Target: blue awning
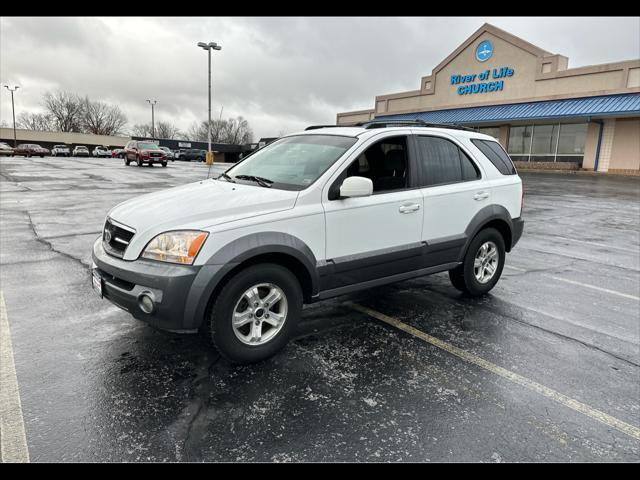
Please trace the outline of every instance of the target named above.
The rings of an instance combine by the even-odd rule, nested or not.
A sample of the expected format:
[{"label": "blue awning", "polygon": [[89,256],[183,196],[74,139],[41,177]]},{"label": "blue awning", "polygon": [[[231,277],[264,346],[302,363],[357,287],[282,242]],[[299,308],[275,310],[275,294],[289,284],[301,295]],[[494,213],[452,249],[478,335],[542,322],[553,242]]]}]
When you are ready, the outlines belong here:
[{"label": "blue awning", "polygon": [[575,118],[614,116],[625,116],[640,115],[640,93],[612,95],[512,104],[472,107],[422,112],[380,116],[376,116],[377,120],[396,120],[418,119],[426,122],[439,123],[474,124],[511,121],[536,120],[557,120]]}]

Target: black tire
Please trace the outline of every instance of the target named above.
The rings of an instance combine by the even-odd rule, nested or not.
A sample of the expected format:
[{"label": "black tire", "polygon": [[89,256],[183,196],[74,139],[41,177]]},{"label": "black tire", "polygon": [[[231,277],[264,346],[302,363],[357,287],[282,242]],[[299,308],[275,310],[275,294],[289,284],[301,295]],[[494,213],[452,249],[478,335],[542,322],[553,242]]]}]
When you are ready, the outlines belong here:
[{"label": "black tire", "polygon": [[205,160],[201,157],[197,157],[197,161],[203,162]]},{"label": "black tire", "polygon": [[[213,343],[222,356],[234,363],[244,364],[262,361],[274,355],[284,347],[296,331],[302,309],[303,297],[301,287],[296,277],[290,270],[275,264],[264,263],[247,267],[239,272],[228,281],[219,293],[213,303],[207,323],[207,330]],[[261,345],[248,345],[244,343],[236,336],[232,324],[232,319],[236,305],[242,298],[244,293],[253,286],[262,283],[270,283],[281,289],[286,299],[287,305],[287,314],[280,330],[269,340]]]},{"label": "black tire", "polygon": [[[449,271],[449,277],[452,284],[455,288],[471,296],[480,296],[486,294],[495,286],[499,279],[503,270],[505,261],[505,245],[504,240],[501,234],[498,230],[491,228],[487,228],[480,231],[473,239],[470,244],[464,257],[463,264]],[[476,257],[481,247],[487,242],[491,242],[495,245],[498,257],[495,271],[489,280],[485,283],[481,283],[476,277],[475,269],[474,265]]]},{"label": "black tire", "polygon": [[137,165],[138,167],[142,167],[144,164],[138,155],[136,158]]},{"label": "black tire", "polygon": [[126,157],[124,157],[124,162],[126,166],[129,166],[130,164],[130,162],[128,158]]},{"label": "black tire", "polygon": [[162,167],[167,167],[167,162],[163,162],[161,163]]}]

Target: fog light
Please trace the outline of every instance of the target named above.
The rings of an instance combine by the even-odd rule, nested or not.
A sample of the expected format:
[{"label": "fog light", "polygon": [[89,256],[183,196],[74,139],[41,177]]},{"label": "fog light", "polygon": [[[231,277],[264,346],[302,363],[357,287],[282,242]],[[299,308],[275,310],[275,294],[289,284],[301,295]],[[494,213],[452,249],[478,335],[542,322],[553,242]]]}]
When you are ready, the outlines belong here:
[{"label": "fog light", "polygon": [[149,314],[153,313],[155,305],[153,299],[149,293],[142,293],[138,298],[139,307],[144,313]]}]

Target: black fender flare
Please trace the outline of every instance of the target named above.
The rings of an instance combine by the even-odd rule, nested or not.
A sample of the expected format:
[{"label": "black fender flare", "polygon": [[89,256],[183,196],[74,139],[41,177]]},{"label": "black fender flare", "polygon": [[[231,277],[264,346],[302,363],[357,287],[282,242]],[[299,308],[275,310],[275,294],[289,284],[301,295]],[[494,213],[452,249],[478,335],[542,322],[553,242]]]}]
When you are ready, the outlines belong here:
[{"label": "black fender flare", "polygon": [[316,266],[317,261],[311,249],[300,239],[292,235],[281,232],[260,232],[247,235],[234,240],[215,252],[200,269],[190,289],[185,306],[184,319],[185,328],[190,329],[199,328],[203,320],[212,294],[222,279],[231,271],[242,263],[258,256],[266,254],[284,254],[296,259],[304,266],[311,280],[311,294],[315,295],[318,290],[318,276]]},{"label": "black fender flare", "polygon": [[[500,205],[493,204],[486,206],[476,213],[469,223],[465,231],[466,241],[461,251],[458,261],[463,261],[470,243],[480,230],[481,230],[490,222],[496,220],[504,221],[508,226],[512,239],[513,237],[513,221],[511,216],[506,208]],[[507,252],[510,251],[512,244],[505,241],[505,245]]]}]

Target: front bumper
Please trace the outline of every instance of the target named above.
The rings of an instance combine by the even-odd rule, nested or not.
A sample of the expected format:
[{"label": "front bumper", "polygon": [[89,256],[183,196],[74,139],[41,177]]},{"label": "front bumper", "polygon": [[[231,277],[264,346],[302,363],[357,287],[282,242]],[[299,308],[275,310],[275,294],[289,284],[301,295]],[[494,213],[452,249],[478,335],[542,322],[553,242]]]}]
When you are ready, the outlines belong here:
[{"label": "front bumper", "polygon": [[[136,318],[162,329],[174,331],[188,332],[196,330],[191,322],[185,321],[185,308],[192,285],[201,267],[171,264],[141,259],[133,261],[126,261],[107,254],[103,247],[101,237],[94,243],[92,256],[95,266],[94,270],[102,280],[102,292],[104,297]],[[140,305],[140,298],[143,294],[153,298],[154,310],[149,314],[144,312]]]}]

